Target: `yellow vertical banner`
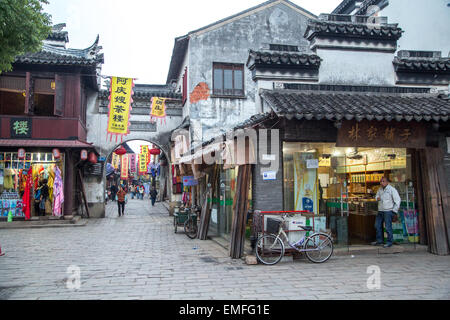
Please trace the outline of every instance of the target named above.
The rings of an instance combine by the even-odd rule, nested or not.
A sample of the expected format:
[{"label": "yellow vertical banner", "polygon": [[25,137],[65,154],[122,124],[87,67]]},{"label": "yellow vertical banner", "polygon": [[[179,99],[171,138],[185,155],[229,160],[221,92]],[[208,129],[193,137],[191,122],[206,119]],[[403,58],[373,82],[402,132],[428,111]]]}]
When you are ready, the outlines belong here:
[{"label": "yellow vertical banner", "polygon": [[145,155],[145,164],[146,162],[145,167],[146,167],[145,169],[145,173],[147,173],[147,168],[149,161],[149,157],[150,153],[149,150],[149,146],[147,145],[142,145],[141,148],[141,153]]},{"label": "yellow vertical banner", "polygon": [[152,100],[151,114],[150,115],[152,123],[156,118],[165,119],[166,115],[166,108],[165,103],[167,99],[168,98],[153,97]]},{"label": "yellow vertical banner", "polygon": [[126,181],[127,179],[128,181],[128,175],[129,159],[127,154],[126,154],[122,156],[121,163],[121,179]]},{"label": "yellow vertical banner", "polygon": [[149,152],[149,150],[148,145],[141,145],[141,153],[144,154],[148,154]]},{"label": "yellow vertical banner", "polygon": [[146,161],[146,154],[141,153],[140,155],[139,153],[139,175],[143,175],[146,174],[147,170]]},{"label": "yellow vertical banner", "polygon": [[122,138],[129,133],[129,118],[131,107],[134,83],[132,78],[111,77],[111,86],[109,111],[108,122],[108,132],[111,136],[115,135],[117,140],[117,136],[121,136]]},{"label": "yellow vertical banner", "polygon": [[120,164],[120,156],[114,153],[112,153],[112,162],[111,162],[113,167],[116,169],[118,169]]}]

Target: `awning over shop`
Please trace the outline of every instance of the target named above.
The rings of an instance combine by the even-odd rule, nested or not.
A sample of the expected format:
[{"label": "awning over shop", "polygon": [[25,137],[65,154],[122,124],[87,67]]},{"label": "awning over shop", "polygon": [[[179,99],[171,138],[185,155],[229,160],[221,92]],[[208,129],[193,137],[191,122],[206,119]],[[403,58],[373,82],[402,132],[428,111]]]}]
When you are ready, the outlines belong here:
[{"label": "awning over shop", "polygon": [[50,147],[69,148],[94,148],[91,144],[77,140],[35,140],[13,139],[0,139],[0,146],[5,147],[47,147],[52,148]]},{"label": "awning over shop", "polygon": [[[223,134],[222,140],[218,137],[203,143],[201,147],[192,148],[188,151],[188,145],[184,140],[181,144],[182,146],[180,149],[186,153],[178,159],[176,159],[175,152],[172,152],[172,158],[175,159],[177,163],[190,163],[196,159],[198,160],[205,157],[210,157],[213,152],[220,152],[223,160],[229,163],[237,161],[241,164],[246,164],[241,161],[242,154],[238,154],[230,153],[230,148],[234,148],[231,150],[237,150],[236,143],[232,144],[230,140],[226,140],[228,136],[236,137],[245,132],[246,131],[240,132],[236,130],[241,130],[249,129],[262,123],[272,118],[272,112],[255,115],[238,124],[231,130]],[[251,141],[255,139],[250,139],[251,147],[251,151],[255,145],[256,147],[257,141]],[[253,161],[255,155],[251,154],[248,160]]]},{"label": "awning over shop", "polygon": [[290,120],[294,118],[298,119],[317,120],[355,120],[359,121],[366,119],[370,121],[375,120],[419,121],[448,121],[450,114],[450,101],[441,98],[434,94],[402,93],[345,92],[329,91],[306,91],[281,89],[277,90],[269,90],[261,89],[260,94],[263,99],[273,110],[279,116],[285,117]]}]

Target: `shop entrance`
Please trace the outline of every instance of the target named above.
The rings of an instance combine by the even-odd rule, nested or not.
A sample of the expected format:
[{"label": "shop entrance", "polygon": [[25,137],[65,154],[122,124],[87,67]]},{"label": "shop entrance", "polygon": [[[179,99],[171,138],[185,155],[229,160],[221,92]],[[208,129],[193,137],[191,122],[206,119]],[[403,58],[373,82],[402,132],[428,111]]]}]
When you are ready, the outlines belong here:
[{"label": "shop entrance", "polygon": [[317,143],[313,144],[284,142],[284,210],[308,210],[315,213],[314,223],[317,231],[326,231],[331,232],[337,246],[366,245],[376,240],[375,221],[378,210],[378,203],[374,198],[380,186],[380,181],[383,176],[388,177],[392,186],[396,188],[400,195],[402,201],[399,213],[399,221],[393,224],[394,234],[394,240],[397,244],[408,243],[417,243],[419,239],[418,228],[418,215],[416,210],[415,195],[413,184],[414,179],[411,168],[411,158],[406,149],[396,148],[338,148],[332,143]]},{"label": "shop entrance", "polygon": [[[39,152],[26,152],[20,157],[18,152],[0,152],[0,221],[13,220],[24,220],[26,215],[24,211],[24,200],[29,204],[29,211],[30,217],[38,217],[61,216],[63,212],[61,195],[63,190],[65,171],[65,153],[59,153],[57,159],[50,149],[46,152],[41,151]],[[29,177],[29,183],[27,183]]]}]

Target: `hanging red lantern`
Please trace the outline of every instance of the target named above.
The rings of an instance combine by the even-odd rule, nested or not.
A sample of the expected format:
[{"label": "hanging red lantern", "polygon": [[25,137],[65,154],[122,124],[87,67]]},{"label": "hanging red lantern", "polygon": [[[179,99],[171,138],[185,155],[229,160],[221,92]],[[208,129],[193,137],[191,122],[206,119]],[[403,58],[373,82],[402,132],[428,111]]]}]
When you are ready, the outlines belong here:
[{"label": "hanging red lantern", "polygon": [[119,148],[114,151],[114,153],[120,156],[121,156],[127,153],[127,150],[122,146],[119,147]]},{"label": "hanging red lantern", "polygon": [[60,150],[56,148],[52,150],[53,156],[55,159],[59,159],[60,157]]},{"label": "hanging red lantern", "polygon": [[92,164],[96,164],[97,162],[97,157],[95,153],[94,152],[90,152],[89,155],[89,162],[94,163]]},{"label": "hanging red lantern", "polygon": [[160,155],[161,151],[162,150],[156,149],[150,149],[149,152],[151,155]]}]

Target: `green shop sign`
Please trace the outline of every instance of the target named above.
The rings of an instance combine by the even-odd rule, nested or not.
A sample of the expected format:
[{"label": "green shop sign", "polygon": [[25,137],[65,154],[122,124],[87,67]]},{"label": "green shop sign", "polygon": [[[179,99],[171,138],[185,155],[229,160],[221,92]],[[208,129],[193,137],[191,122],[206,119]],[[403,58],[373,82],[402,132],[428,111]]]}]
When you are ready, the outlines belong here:
[{"label": "green shop sign", "polygon": [[32,120],[28,118],[12,118],[10,123],[11,125],[10,126],[11,138],[31,138],[32,136]]}]

